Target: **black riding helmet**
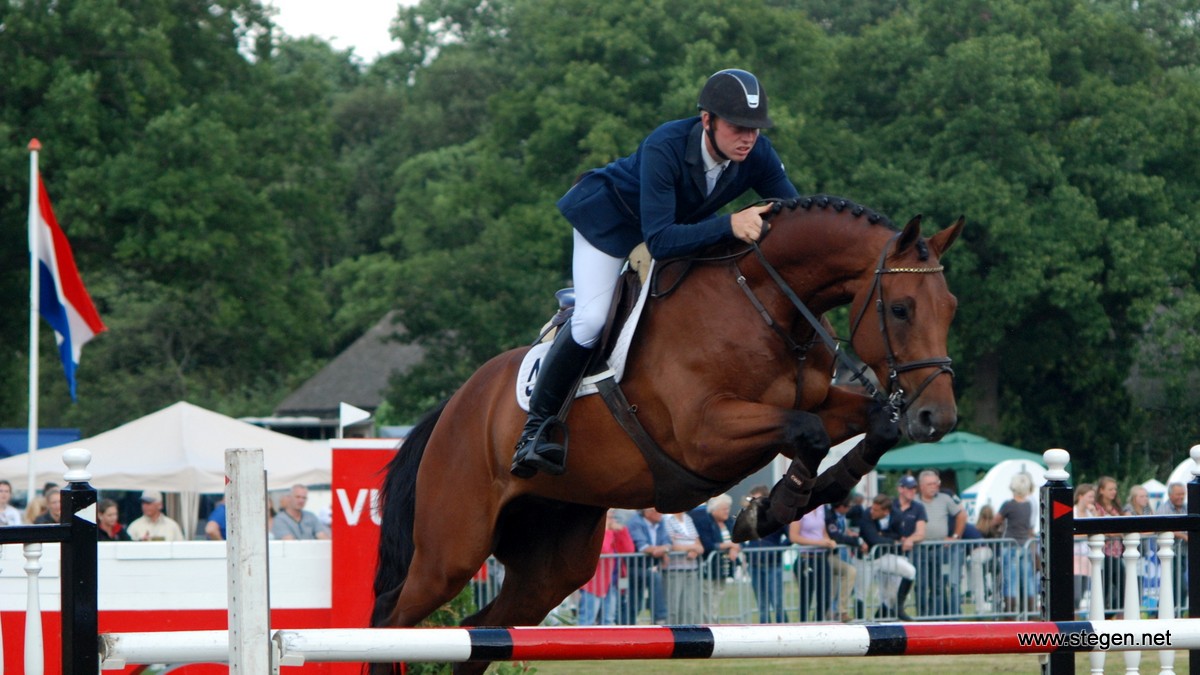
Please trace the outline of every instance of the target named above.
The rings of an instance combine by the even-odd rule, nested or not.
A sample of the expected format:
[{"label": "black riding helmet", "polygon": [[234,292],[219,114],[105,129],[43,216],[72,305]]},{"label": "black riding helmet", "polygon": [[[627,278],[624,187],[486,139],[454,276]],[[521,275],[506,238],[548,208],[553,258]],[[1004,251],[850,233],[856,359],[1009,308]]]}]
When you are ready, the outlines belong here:
[{"label": "black riding helmet", "polygon": [[699,96],[698,108],[738,126],[760,129],[773,127],[773,123],[768,114],[767,95],[756,77],[748,71],[737,69],[725,69],[715,73],[707,80]]}]

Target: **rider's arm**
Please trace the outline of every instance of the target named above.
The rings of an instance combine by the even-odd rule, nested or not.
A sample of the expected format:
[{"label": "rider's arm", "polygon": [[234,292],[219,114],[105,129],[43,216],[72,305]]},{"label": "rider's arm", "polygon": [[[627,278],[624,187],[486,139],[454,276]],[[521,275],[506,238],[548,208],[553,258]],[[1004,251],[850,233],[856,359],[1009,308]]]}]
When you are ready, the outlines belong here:
[{"label": "rider's arm", "polygon": [[729,215],[714,215],[695,223],[685,224],[678,222],[680,203],[698,203],[704,198],[688,173],[682,150],[671,143],[657,141],[653,134],[641,148],[640,187],[640,215],[643,235],[652,257],[659,260],[688,254],[726,239],[732,235]]}]

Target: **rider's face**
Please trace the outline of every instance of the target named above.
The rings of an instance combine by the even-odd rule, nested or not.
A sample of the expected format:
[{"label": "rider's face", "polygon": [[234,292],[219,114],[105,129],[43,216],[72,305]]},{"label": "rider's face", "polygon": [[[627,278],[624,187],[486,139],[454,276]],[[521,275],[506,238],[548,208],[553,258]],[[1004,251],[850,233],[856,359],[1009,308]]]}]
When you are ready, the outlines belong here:
[{"label": "rider's face", "polygon": [[[702,114],[702,122],[707,130],[712,131],[719,149],[730,159],[735,162],[741,162],[745,160],[755,145],[760,133],[759,129],[735,125],[706,113]],[[714,157],[719,157],[710,145],[709,150]],[[705,138],[706,145],[712,141],[706,133]]]}]

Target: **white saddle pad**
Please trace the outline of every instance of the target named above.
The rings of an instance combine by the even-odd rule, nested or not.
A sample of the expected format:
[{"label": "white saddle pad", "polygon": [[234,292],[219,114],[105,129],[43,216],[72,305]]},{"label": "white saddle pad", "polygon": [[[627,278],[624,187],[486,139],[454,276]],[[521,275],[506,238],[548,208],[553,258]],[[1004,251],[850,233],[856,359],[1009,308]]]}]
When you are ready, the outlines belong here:
[{"label": "white saddle pad", "polygon": [[[623,374],[629,349],[647,297],[650,284],[647,282],[642,285],[636,304],[618,336],[608,361],[608,368],[583,380],[576,393],[576,398],[597,393],[598,389],[595,382],[612,376],[616,382],[620,382]],[[530,399],[543,358],[551,346],[551,342],[543,342],[532,347],[521,362],[516,381],[516,398],[520,407],[528,412]],[[646,280],[651,278],[654,263],[651,261]]]}]

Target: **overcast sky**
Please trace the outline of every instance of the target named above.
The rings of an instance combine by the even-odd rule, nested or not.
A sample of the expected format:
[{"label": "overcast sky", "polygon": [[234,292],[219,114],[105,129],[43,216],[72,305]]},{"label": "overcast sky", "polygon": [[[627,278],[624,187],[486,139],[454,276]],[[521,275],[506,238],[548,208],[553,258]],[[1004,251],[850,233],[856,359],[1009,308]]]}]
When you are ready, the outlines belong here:
[{"label": "overcast sky", "polygon": [[357,55],[369,62],[375,60],[379,55],[393,50],[395,46],[390,40],[388,33],[389,24],[396,14],[398,6],[415,4],[415,0],[266,0],[266,4],[274,5],[279,11],[274,21],[287,35],[294,37],[317,36],[329,42],[338,49],[354,48]]}]

